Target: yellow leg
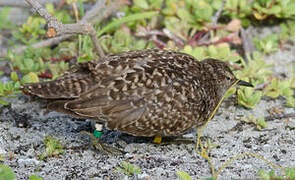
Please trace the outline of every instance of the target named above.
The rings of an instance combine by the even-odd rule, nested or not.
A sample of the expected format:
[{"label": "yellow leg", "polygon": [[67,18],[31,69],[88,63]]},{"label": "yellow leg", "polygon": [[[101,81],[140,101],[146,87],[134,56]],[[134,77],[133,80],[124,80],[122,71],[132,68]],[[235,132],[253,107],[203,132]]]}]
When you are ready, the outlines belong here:
[{"label": "yellow leg", "polygon": [[162,137],[160,136],[155,136],[153,142],[153,143],[158,144],[160,144],[162,141]]}]

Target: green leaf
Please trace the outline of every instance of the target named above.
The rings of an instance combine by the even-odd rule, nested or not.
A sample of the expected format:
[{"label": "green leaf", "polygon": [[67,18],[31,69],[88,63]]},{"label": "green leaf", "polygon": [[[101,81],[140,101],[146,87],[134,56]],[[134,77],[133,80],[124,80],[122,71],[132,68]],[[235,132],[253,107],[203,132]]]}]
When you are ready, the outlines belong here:
[{"label": "green leaf", "polygon": [[14,71],[12,72],[11,73],[11,78],[13,82],[19,81],[18,80],[18,76],[16,72]]},{"label": "green leaf", "polygon": [[286,106],[289,107],[295,108],[295,98],[291,97],[287,97]]},{"label": "green leaf", "polygon": [[1,104],[5,106],[9,104],[9,103],[1,99],[0,100],[0,104]]},{"label": "green leaf", "polygon": [[0,30],[6,27],[7,27],[7,16],[9,15],[11,8],[9,7],[2,7],[0,13]]},{"label": "green leaf", "polygon": [[12,169],[8,166],[1,164],[0,165],[0,179],[3,180],[14,180],[16,176]]},{"label": "green leaf", "polygon": [[143,9],[148,9],[149,7],[148,2],[147,4],[146,0],[134,0],[133,2],[135,6],[137,6]]},{"label": "green leaf", "polygon": [[26,69],[32,69],[34,67],[34,63],[33,59],[27,58],[25,59],[24,60],[24,65]]},{"label": "green leaf", "polygon": [[238,91],[238,103],[243,106],[249,108],[254,108],[255,106],[260,100],[262,96],[262,92],[260,91],[256,91],[252,88],[244,88],[240,87],[242,88]]},{"label": "green leaf", "polygon": [[258,118],[254,121],[256,121],[257,128],[260,130],[261,130],[268,127],[268,125],[265,121],[264,117],[259,117],[261,118]]},{"label": "green leaf", "polygon": [[281,7],[277,5],[273,5],[275,6],[272,6],[272,8],[267,10],[267,13],[270,14],[279,14],[281,11]]},{"label": "green leaf", "polygon": [[181,8],[177,10],[177,14],[182,20],[187,21],[189,20],[191,15],[189,13],[185,8]]},{"label": "green leaf", "polygon": [[54,11],[54,5],[51,3],[47,3],[45,6],[46,10],[51,14],[54,14],[55,9]]},{"label": "green leaf", "polygon": [[44,143],[46,147],[46,154],[50,157],[59,155],[63,153],[64,153],[63,147],[58,140],[55,139],[49,136],[47,136],[46,138],[45,136]]},{"label": "green leaf", "polygon": [[79,10],[80,16],[83,17],[85,12],[83,2],[82,0],[78,0],[79,8],[80,6]]},{"label": "green leaf", "polygon": [[23,76],[22,80],[21,78],[21,83],[23,84],[28,83],[32,83],[39,82],[39,79],[36,73],[32,72],[28,73],[27,75]]},{"label": "green leaf", "polygon": [[192,179],[189,174],[183,171],[177,171],[176,174],[179,180],[192,180]]},{"label": "green leaf", "polygon": [[263,170],[259,170],[258,173],[259,177],[264,180],[269,180],[270,178],[269,174],[265,171]]},{"label": "green leaf", "polygon": [[159,12],[156,12],[154,11],[152,12],[138,13],[123,17],[124,18],[116,19],[112,22],[107,25],[101,30],[98,32],[97,36],[100,36],[106,32],[111,30],[114,29],[120,25],[124,23],[126,23],[130,22],[147,18],[151,18],[159,14]]},{"label": "green leaf", "polygon": [[33,174],[34,175],[30,175],[29,180],[43,180],[43,178],[35,175]]},{"label": "green leaf", "polygon": [[141,169],[137,166],[125,161],[122,161],[120,164],[122,168],[118,167],[116,169],[121,172],[128,176],[137,175],[141,174]]},{"label": "green leaf", "polygon": [[286,177],[290,179],[295,179],[295,168],[287,168],[286,171]]}]

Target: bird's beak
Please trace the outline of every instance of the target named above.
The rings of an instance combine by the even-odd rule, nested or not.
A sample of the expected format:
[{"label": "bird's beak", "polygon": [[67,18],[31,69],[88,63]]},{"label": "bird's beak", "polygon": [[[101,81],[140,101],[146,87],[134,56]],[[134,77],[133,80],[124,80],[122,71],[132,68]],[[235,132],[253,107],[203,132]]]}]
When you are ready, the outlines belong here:
[{"label": "bird's beak", "polygon": [[238,81],[240,82],[236,83],[241,86],[254,87],[251,83],[241,80]]}]

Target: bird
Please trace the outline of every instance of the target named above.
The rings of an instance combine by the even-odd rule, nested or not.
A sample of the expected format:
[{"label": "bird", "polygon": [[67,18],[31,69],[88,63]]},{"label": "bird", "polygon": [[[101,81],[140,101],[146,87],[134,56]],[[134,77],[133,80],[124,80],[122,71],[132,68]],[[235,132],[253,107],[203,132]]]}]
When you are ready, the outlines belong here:
[{"label": "bird", "polygon": [[217,59],[209,58],[199,61],[192,56],[185,53],[170,50],[154,49],[146,49],[142,50],[136,50],[107,55],[96,60],[77,64],[57,79],[50,81],[24,84],[21,89],[27,94],[48,100],[47,109],[83,119],[90,119],[102,124],[109,130],[115,130],[135,136],[155,137],[156,136],[179,136],[190,130],[204,125],[227,91],[231,87],[236,83],[239,85],[253,87],[251,83],[237,79],[226,62]]}]

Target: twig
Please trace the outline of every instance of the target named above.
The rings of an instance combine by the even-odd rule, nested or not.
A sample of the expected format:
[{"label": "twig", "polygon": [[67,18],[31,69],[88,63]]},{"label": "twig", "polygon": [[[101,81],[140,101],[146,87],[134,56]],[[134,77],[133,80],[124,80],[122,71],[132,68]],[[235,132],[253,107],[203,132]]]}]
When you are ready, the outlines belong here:
[{"label": "twig", "polygon": [[182,47],[186,44],[178,37],[167,29],[165,28],[164,27],[163,32],[171,39],[178,45]]},{"label": "twig", "polygon": [[[218,20],[220,17],[225,5],[225,0],[224,0],[221,6],[215,14],[212,19],[212,26],[211,30],[214,30],[216,28]],[[204,32],[206,33],[198,38],[200,38],[198,42],[198,44],[208,44],[210,43],[205,43],[209,40],[210,34],[210,30],[206,31],[208,32]],[[191,40],[188,42],[192,43],[193,41]],[[196,37],[192,38],[195,39],[195,38]]]},{"label": "twig", "polygon": [[225,36],[227,37],[223,37],[216,41],[212,42],[198,44],[198,46],[204,46],[215,45],[226,42],[232,42],[233,38],[230,36]]},{"label": "twig", "polygon": [[[30,7],[27,3],[22,0],[0,0],[0,7],[3,6],[5,7],[10,6],[15,7],[26,8],[30,8]],[[46,3],[50,3],[59,4],[57,3],[61,0],[38,0],[38,1],[41,5],[45,5]]]},{"label": "twig", "polygon": [[79,22],[75,24],[63,24],[50,14],[49,14],[47,10],[40,5],[36,0],[26,0],[33,8],[34,11],[38,12],[38,14],[46,20],[48,25],[48,30],[46,34],[48,37],[52,37],[69,34],[74,34],[72,35],[79,34],[90,35],[93,43],[97,51],[101,57],[105,55],[104,54],[100,47],[99,43],[96,36],[96,32],[92,25],[92,24],[85,22]]},{"label": "twig", "polygon": [[268,116],[265,117],[265,121],[270,121],[276,119],[290,118],[294,118],[295,117],[295,113],[285,113],[287,114],[283,113],[281,114],[279,114]]},{"label": "twig", "polygon": [[163,49],[166,47],[166,44],[157,38],[156,35],[153,35],[151,38],[151,39],[155,44],[158,48]]},{"label": "twig", "polygon": [[76,20],[77,21],[79,21],[79,15],[77,6],[76,2],[73,2],[72,5],[74,13]]},{"label": "twig", "polygon": [[[87,11],[85,15],[78,23],[81,28],[82,23],[85,27],[87,32],[88,33],[83,32],[83,34],[89,34],[93,36],[97,34],[93,27],[89,29],[89,24],[90,26],[92,25],[87,22],[95,23],[99,22],[108,17],[114,12],[120,8],[120,6],[125,4],[129,1],[123,0],[100,0],[96,2],[96,3],[92,8],[91,10]],[[39,42],[35,44],[31,45],[31,47],[36,48],[40,48],[49,46],[57,44],[61,41],[68,39],[74,36],[75,33],[73,33],[71,28],[72,24],[68,24],[65,26],[61,26],[65,29],[56,30],[56,35],[60,33],[60,32],[67,31],[67,34],[62,34],[61,36]],[[24,51],[26,49],[30,47],[28,46],[23,46],[21,47],[12,49],[10,50],[14,53],[20,53]],[[7,54],[7,50],[4,50],[0,51],[0,57],[5,57]],[[102,49],[98,50],[99,49],[99,45],[95,43],[94,44],[96,49],[97,49],[100,55],[103,52]],[[50,28],[49,32],[48,30],[49,35],[54,35],[55,30],[54,28]],[[54,24],[54,25],[59,27],[59,23]],[[56,22],[55,17],[52,22]],[[36,10],[40,10],[41,9],[35,8]],[[31,0],[26,0],[29,1],[33,1]],[[46,12],[45,14],[42,15],[46,15]]]},{"label": "twig", "polygon": [[[72,37],[72,35],[65,35],[63,36],[57,37],[45,40],[32,45],[30,46],[33,48],[40,48],[49,46],[58,44],[60,42],[64,40],[68,39]],[[26,49],[30,47],[28,46],[22,46],[17,48],[11,49],[12,54],[13,53],[14,53],[18,54],[22,52]],[[4,51],[0,52],[0,57],[3,57],[7,55],[7,50],[2,50]]]},{"label": "twig", "polygon": [[214,28],[217,24],[218,20],[220,17],[225,5],[225,0],[223,0],[222,5],[221,6],[212,18],[212,25]]}]

